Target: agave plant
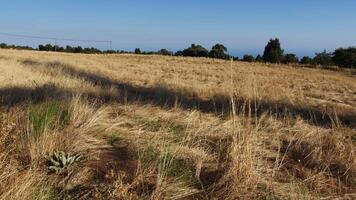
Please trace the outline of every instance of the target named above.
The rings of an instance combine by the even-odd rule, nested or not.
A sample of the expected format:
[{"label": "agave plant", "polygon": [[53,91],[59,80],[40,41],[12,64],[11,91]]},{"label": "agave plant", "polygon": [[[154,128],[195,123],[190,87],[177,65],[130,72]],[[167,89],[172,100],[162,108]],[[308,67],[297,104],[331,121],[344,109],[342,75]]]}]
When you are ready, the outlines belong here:
[{"label": "agave plant", "polygon": [[49,165],[48,169],[51,171],[58,172],[64,169],[65,169],[76,162],[77,162],[81,159],[81,155],[68,153],[61,151],[55,151],[53,155],[48,157],[47,159],[49,163]]}]

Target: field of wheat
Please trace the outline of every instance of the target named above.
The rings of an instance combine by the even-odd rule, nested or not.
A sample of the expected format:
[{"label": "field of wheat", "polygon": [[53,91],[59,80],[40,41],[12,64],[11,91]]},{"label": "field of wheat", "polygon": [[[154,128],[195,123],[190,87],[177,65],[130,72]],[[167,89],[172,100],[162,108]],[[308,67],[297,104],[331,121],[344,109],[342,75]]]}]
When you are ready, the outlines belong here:
[{"label": "field of wheat", "polygon": [[10,50],[0,50],[0,199],[313,199],[356,199],[356,76],[350,71],[335,71],[270,64],[235,62],[203,58],[187,58],[163,56],[115,55],[93,55]]}]

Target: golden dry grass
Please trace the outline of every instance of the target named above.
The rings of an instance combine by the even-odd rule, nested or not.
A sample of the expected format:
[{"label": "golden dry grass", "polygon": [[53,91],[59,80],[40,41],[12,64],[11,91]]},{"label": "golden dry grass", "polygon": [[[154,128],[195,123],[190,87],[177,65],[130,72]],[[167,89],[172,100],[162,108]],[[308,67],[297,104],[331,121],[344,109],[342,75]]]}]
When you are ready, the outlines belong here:
[{"label": "golden dry grass", "polygon": [[[117,55],[92,55],[6,50],[0,50],[0,161],[0,199],[253,199],[310,199],[329,198],[350,199],[355,198],[356,186],[355,130],[356,124],[356,78],[349,72],[343,72],[256,63],[230,62],[220,60],[155,56]],[[60,173],[50,173],[45,158],[58,150],[83,154],[81,161]],[[54,118],[48,122],[52,109]],[[47,111],[41,117],[41,109]]]}]

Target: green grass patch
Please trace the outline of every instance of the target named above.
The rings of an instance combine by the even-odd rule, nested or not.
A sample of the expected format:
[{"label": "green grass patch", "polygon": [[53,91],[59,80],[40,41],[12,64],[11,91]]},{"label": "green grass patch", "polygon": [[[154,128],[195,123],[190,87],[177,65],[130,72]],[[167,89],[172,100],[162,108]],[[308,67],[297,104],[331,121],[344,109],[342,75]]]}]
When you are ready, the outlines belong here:
[{"label": "green grass patch", "polygon": [[31,127],[36,137],[40,137],[44,132],[47,129],[53,130],[54,129],[60,129],[64,128],[65,125],[69,123],[70,118],[70,114],[68,108],[65,103],[60,102],[50,101],[51,102],[47,102],[39,104],[31,104],[28,109],[28,116]]}]

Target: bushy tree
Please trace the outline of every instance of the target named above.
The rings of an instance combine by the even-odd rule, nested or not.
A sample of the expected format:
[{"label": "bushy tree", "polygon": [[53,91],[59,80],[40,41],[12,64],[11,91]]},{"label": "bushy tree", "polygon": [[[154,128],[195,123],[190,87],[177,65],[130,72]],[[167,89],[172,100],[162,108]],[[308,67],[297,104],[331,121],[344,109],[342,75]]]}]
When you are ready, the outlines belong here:
[{"label": "bushy tree", "polygon": [[55,50],[54,46],[53,46],[50,44],[46,44],[45,47],[46,51],[54,51]]},{"label": "bushy tree", "polygon": [[0,46],[0,48],[7,48],[7,44],[5,43],[1,43]]},{"label": "bushy tree", "polygon": [[343,48],[336,49],[334,53],[333,54],[332,61],[336,64],[341,67],[352,68],[356,68],[356,47],[350,47],[345,49]]},{"label": "bushy tree", "polygon": [[175,56],[183,56],[183,51],[177,51],[175,54]]},{"label": "bushy tree", "polygon": [[157,53],[161,55],[173,55],[173,52],[170,51],[166,49],[162,49],[157,52]]},{"label": "bushy tree", "polygon": [[101,51],[98,49],[97,48],[98,52],[96,53],[100,54],[98,53],[112,54],[119,53],[115,50],[109,50]]},{"label": "bushy tree", "polygon": [[141,52],[140,48],[136,48],[134,52],[136,54],[141,54]]},{"label": "bushy tree", "polygon": [[263,59],[261,55],[259,54],[258,54],[255,59],[256,62],[263,62]]},{"label": "bushy tree", "polygon": [[244,55],[242,60],[246,62],[254,62],[255,60],[255,58],[251,55],[246,55],[248,54]]},{"label": "bushy tree", "polygon": [[34,50],[33,48],[29,46],[13,45],[9,45],[5,43],[1,43],[0,46],[0,48],[9,49],[14,49],[29,50]]},{"label": "bushy tree", "polygon": [[329,66],[334,65],[334,64],[332,60],[332,55],[331,53],[327,53],[325,49],[324,51],[320,53],[316,53],[316,56],[314,58],[314,62],[319,65],[325,66]]},{"label": "bushy tree", "polygon": [[73,53],[81,53],[83,50],[84,49],[80,46],[75,47],[73,49]]},{"label": "bushy tree", "polygon": [[223,45],[221,44],[217,44],[215,45],[214,45],[209,53],[209,57],[214,58],[225,59],[229,59],[230,56],[225,52],[227,52],[227,48]]},{"label": "bushy tree", "polygon": [[299,61],[298,56],[297,58],[296,54],[287,54],[284,56],[283,63],[287,64],[292,63],[298,63]]},{"label": "bushy tree", "polygon": [[309,65],[314,65],[315,63],[313,59],[307,56],[305,56],[303,57],[302,58],[300,61],[300,64]]},{"label": "bushy tree", "polygon": [[183,56],[198,57],[207,57],[209,52],[208,51],[208,50],[204,48],[204,47],[200,45],[192,44],[190,47],[184,50],[183,50],[182,54]]},{"label": "bushy tree", "polygon": [[278,38],[274,38],[276,39],[270,39],[270,40],[266,46],[264,52],[263,56],[263,60],[266,62],[274,63],[278,63],[282,62],[283,58],[283,54],[284,50],[282,49]]},{"label": "bushy tree", "polygon": [[[88,54],[95,54],[102,53],[101,50],[100,50],[96,48],[92,47],[90,48],[84,48],[82,52]],[[112,53],[115,53],[115,51],[113,50],[107,50],[104,52],[108,54]]]}]

